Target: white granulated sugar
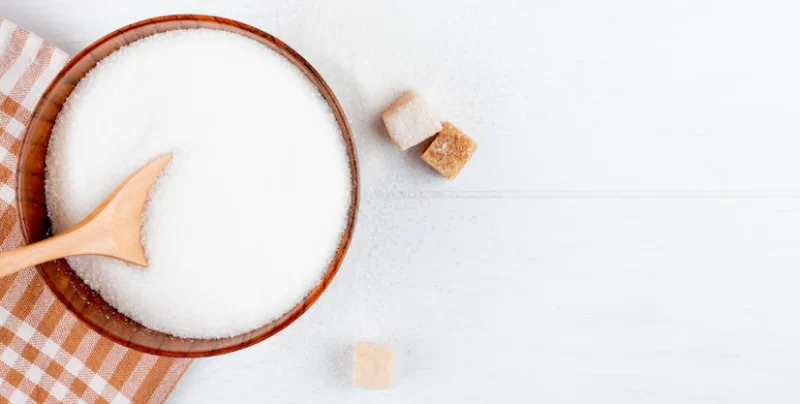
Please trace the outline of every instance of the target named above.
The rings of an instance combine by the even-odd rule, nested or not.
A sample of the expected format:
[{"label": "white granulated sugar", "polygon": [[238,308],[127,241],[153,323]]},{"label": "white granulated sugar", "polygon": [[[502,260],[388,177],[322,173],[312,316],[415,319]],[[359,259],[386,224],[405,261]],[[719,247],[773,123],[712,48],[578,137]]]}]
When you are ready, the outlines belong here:
[{"label": "white granulated sugar", "polygon": [[68,258],[71,265],[84,280],[118,310],[150,328],[182,337],[219,338],[248,332],[271,321],[295,306],[320,280],[335,253],[346,223],[351,193],[348,157],[333,112],[311,82],[286,59],[259,43],[232,33],[199,29],[161,33],[133,43],[105,58],[82,80],[67,101],[54,127],[47,158],[46,188],[48,208],[55,232],[63,232],[89,214],[120,182],[151,159],[170,151],[176,154],[152,190],[143,220],[143,240],[150,265],[146,269],[109,258],[90,256]]}]

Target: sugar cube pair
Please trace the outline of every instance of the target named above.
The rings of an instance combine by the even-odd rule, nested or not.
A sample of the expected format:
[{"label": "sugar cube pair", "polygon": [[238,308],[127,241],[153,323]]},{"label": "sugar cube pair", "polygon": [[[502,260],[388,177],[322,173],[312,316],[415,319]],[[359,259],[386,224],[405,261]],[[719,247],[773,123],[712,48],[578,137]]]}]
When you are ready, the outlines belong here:
[{"label": "sugar cube pair", "polygon": [[423,99],[417,94],[412,91],[402,96],[389,106],[382,116],[384,123],[391,138],[403,152],[436,134],[434,139],[422,155],[422,159],[448,179],[454,179],[472,156],[477,148],[477,144],[463,132],[448,122],[442,124],[438,117]]}]

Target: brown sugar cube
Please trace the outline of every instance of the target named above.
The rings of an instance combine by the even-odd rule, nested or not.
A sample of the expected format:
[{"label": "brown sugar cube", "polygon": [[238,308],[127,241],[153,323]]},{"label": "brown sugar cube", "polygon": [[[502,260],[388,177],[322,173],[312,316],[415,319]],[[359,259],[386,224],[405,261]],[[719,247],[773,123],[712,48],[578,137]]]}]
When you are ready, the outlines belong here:
[{"label": "brown sugar cube", "polygon": [[451,180],[455,178],[473,155],[477,148],[477,144],[470,138],[460,130],[448,122],[446,122],[442,129],[422,155],[422,159],[448,179]]},{"label": "brown sugar cube", "polygon": [[395,359],[394,353],[390,348],[374,344],[360,342],[356,345],[354,353],[353,372],[352,379],[354,385],[364,388],[377,389],[385,389],[390,387],[391,381],[391,374]]},{"label": "brown sugar cube", "polygon": [[382,115],[384,123],[391,138],[401,150],[405,150],[418,144],[424,140],[434,135],[443,128],[437,115],[419,95],[413,92],[408,92],[390,105]]}]

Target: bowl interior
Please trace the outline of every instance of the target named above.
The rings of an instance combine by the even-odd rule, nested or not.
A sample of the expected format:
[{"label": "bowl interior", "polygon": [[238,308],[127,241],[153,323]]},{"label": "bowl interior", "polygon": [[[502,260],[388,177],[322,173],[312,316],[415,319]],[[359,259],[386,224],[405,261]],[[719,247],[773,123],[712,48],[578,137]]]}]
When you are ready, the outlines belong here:
[{"label": "bowl interior", "polygon": [[35,109],[26,132],[20,155],[18,173],[18,202],[24,236],[29,244],[51,236],[50,222],[47,216],[44,187],[45,159],[50,136],[55,120],[65,101],[82,77],[95,66],[98,61],[125,45],[147,36],[171,30],[202,28],[233,32],[255,40],[282,55],[299,68],[313,82],[330,106],[337,120],[349,155],[352,187],[351,202],[348,221],[337,252],[319,283],[298,305],[278,319],[251,332],[233,337],[213,340],[180,338],[149,329],[118,312],[85,284],[64,259],[39,265],[38,270],[54,294],[78,317],[100,334],[120,344],[145,352],[159,355],[179,357],[202,357],[232,352],[260,342],[289,325],[313,304],[331,281],[340,266],[350,242],[358,203],[358,170],[355,148],[344,112],[330,89],[313,67],[291,48],[272,36],[245,24],[218,17],[194,15],[176,15],[150,19],[133,24],[113,32],[94,43],[73,58],[54,79]]}]

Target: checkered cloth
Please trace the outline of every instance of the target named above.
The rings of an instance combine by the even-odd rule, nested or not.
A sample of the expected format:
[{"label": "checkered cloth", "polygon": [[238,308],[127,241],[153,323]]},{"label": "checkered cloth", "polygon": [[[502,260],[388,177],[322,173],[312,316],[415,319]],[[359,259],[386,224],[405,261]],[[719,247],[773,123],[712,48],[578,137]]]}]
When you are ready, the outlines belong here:
[{"label": "checkered cloth", "polygon": [[[125,348],[101,337],[73,316],[52,294],[34,269],[28,269],[0,280],[0,402],[22,403],[35,402],[58,403],[160,403],[166,399],[191,362],[149,355]],[[15,172],[24,129],[38,100],[50,82],[69,58],[67,54],[40,38],[0,17],[0,250],[13,249],[23,244],[15,201]]]}]

